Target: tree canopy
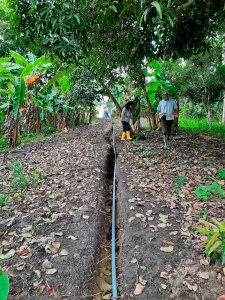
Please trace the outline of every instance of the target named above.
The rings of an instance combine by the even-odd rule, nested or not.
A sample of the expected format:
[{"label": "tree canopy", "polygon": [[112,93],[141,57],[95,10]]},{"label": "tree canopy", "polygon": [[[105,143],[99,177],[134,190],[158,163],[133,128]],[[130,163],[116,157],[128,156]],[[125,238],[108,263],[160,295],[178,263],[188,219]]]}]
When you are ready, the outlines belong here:
[{"label": "tree canopy", "polygon": [[140,62],[146,57],[150,59],[156,59],[160,57],[176,59],[180,57],[189,58],[192,54],[207,51],[217,36],[217,30],[225,15],[224,3],[219,0],[196,1],[192,0],[180,0],[138,1],[134,0],[108,1],[69,0],[65,1],[53,0],[8,0],[13,11],[13,25],[17,32],[18,36],[24,43],[38,47],[51,54],[56,54],[67,62],[79,60],[80,56],[88,54],[102,57],[106,65],[117,67],[123,65],[135,64],[136,61]]}]

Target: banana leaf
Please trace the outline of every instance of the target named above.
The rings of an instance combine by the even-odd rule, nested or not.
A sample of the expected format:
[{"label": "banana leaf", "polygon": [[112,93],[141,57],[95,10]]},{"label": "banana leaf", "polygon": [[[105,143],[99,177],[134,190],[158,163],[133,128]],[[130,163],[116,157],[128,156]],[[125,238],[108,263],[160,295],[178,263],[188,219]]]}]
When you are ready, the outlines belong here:
[{"label": "banana leaf", "polygon": [[25,94],[26,90],[25,82],[24,79],[19,79],[17,85],[15,87],[15,95],[13,103],[13,106],[14,120],[16,120],[18,116],[19,111],[19,107],[24,101]]}]

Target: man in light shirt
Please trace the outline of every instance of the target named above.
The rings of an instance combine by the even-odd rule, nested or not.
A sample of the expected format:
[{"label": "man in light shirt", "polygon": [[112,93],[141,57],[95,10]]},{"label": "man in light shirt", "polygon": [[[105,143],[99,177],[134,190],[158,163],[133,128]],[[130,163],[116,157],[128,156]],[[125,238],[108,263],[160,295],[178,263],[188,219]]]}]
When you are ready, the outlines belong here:
[{"label": "man in light shirt", "polygon": [[164,148],[167,149],[168,147],[168,141],[171,134],[174,118],[178,118],[178,108],[176,102],[172,99],[170,97],[169,91],[165,90],[163,94],[164,94],[164,99],[160,101],[157,108],[156,117],[156,125],[158,125],[159,118],[161,123],[161,127],[163,134]]}]

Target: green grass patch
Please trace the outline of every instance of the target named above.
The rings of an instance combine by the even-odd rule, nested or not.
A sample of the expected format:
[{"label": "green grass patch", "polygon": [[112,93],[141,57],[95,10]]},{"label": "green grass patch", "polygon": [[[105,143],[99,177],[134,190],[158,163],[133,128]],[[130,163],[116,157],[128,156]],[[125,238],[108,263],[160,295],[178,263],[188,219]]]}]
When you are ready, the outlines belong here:
[{"label": "green grass patch", "polygon": [[182,114],[179,118],[179,124],[178,122],[179,129],[194,133],[204,134],[212,136],[220,137],[225,138],[225,126],[223,126],[220,122],[219,124],[216,120],[212,120],[212,129],[209,128],[206,118],[201,119],[197,118],[193,118],[183,117]]},{"label": "green grass patch", "polygon": [[0,151],[2,152],[3,150],[3,152],[8,150],[10,148],[9,144],[8,144],[6,139],[3,137],[1,137],[0,140]]}]

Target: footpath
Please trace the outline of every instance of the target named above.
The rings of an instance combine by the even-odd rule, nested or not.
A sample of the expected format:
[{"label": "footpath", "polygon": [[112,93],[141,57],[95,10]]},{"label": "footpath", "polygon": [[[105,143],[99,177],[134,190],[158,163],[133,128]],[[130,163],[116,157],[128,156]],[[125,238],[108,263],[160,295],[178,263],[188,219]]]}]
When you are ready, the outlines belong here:
[{"label": "footpath", "polygon": [[[74,130],[40,141],[25,144],[21,148],[0,154],[0,195],[7,195],[8,202],[0,209],[0,261],[3,271],[10,279],[10,293],[8,299],[39,299],[90,300],[111,299],[111,292],[110,247],[110,204],[112,196],[113,168],[112,134],[114,133],[117,156],[117,272],[119,295],[118,299],[165,300],[173,299],[178,300],[214,300],[225,293],[225,279],[224,270],[220,263],[210,264],[204,252],[204,247],[200,244],[208,238],[198,233],[193,229],[200,226],[199,219],[209,220],[213,216],[219,221],[223,221],[225,204],[224,198],[212,192],[205,202],[198,198],[195,191],[200,186],[209,186],[216,182],[223,191],[225,180],[218,177],[218,172],[225,169],[224,140],[213,140],[179,133],[171,138],[169,151],[162,148],[162,138],[160,132],[151,133],[144,131],[144,140],[120,141],[122,128],[119,120],[111,121],[100,120],[95,124],[79,126]],[[22,167],[23,173],[29,181],[25,191],[21,191],[18,181],[18,177],[12,169],[15,159]]]}]

